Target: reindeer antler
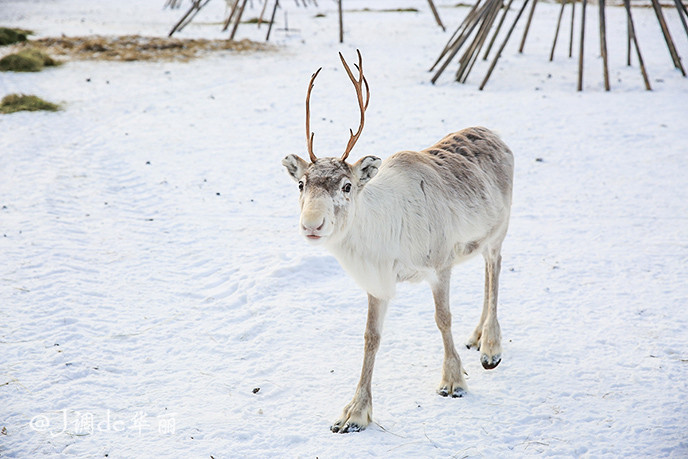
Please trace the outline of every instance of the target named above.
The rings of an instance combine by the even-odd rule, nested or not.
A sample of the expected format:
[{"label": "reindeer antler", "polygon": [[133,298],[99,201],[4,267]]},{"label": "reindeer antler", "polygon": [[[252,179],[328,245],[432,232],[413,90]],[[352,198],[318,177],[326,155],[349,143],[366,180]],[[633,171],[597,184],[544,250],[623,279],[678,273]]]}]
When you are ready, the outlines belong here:
[{"label": "reindeer antler", "polygon": [[[345,151],[341,158],[342,160],[346,160],[350,152],[353,148],[361,134],[364,125],[365,117],[365,111],[367,108],[370,96],[368,84],[366,79],[363,74],[362,65],[362,59],[360,51],[357,48],[358,61],[358,65],[355,65],[359,72],[358,80],[354,77],[341,52],[339,54],[341,60],[347,73],[355,88],[359,105],[361,117],[359,127],[355,135],[352,129],[350,129],[350,137]],[[363,85],[365,85],[366,100],[363,103]]]},{"label": "reindeer antler", "polygon": [[310,96],[312,89],[314,85],[314,81],[317,76],[322,69],[321,66],[312,76],[309,85],[307,93],[306,102],[306,133],[307,147],[309,155],[311,162],[315,162],[317,158],[313,151],[313,142],[314,134],[310,130],[310,109],[309,104]]}]

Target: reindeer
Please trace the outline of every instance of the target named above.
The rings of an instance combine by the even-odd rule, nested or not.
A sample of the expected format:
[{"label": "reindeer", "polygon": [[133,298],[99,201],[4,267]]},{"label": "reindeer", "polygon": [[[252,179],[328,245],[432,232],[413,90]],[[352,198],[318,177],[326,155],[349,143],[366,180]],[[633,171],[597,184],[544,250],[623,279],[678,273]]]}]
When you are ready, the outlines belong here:
[{"label": "reindeer", "polygon": [[467,390],[462,363],[453,343],[449,297],[452,266],[481,253],[485,261],[485,293],[482,313],[479,323],[466,345],[481,352],[480,361],[485,369],[494,369],[501,361],[501,332],[497,317],[498,282],[501,263],[501,246],[507,231],[511,205],[514,160],[512,153],[496,134],[483,127],[472,127],[448,135],[434,145],[421,151],[401,151],[383,161],[377,156],[365,156],[353,164],[345,162],[363,130],[370,93],[363,71],[361,54],[358,50],[357,79],[340,52],[340,59],[355,88],[360,112],[360,123],[356,134],[350,129],[350,138],[342,156],[317,158],[313,151],[314,134],[310,130],[310,97],[314,82],[322,67],[311,76],[306,98],[306,138],[310,163],[291,153],[281,161],[300,189],[300,232],[312,243],[322,245],[334,255],[344,269],[368,294],[368,310],[362,371],[354,397],[331,427],[332,432],[346,433],[363,430],[372,420],[371,380],[376,352],[379,346],[383,321],[389,301],[394,297],[396,282],[426,280],[431,285],[435,306],[435,320],[443,338],[444,356],[441,381],[437,392],[442,396],[463,397]]}]

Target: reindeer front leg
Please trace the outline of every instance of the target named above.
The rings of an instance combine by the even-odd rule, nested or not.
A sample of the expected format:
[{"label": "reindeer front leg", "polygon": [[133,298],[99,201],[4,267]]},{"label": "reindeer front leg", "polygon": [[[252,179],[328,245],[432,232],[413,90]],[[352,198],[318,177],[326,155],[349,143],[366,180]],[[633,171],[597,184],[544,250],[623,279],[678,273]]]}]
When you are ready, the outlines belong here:
[{"label": "reindeer front leg", "polygon": [[365,334],[364,335],[365,341],[363,365],[359,382],[353,399],[344,409],[342,415],[331,427],[332,432],[339,433],[356,432],[365,429],[372,420],[372,400],[371,383],[375,357],[380,342],[383,319],[388,305],[388,300],[382,300],[368,294],[368,314]]}]

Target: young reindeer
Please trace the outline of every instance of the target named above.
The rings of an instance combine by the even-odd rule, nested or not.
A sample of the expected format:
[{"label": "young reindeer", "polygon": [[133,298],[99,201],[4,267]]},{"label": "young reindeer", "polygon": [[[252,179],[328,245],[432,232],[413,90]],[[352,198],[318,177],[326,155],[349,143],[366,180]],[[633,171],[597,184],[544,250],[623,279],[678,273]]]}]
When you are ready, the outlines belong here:
[{"label": "young reindeer", "polygon": [[332,432],[352,432],[364,429],[372,420],[371,382],[375,356],[379,346],[383,319],[397,282],[427,280],[431,285],[435,306],[435,320],[441,332],[444,346],[444,364],[438,393],[443,396],[462,397],[467,390],[462,363],[453,343],[449,299],[451,267],[481,253],[485,260],[485,295],[481,319],[466,345],[481,350],[481,363],[485,369],[494,369],[501,361],[501,333],[497,318],[498,281],[501,261],[500,249],[507,230],[512,196],[513,154],[497,135],[485,128],[473,127],[448,135],[434,145],[419,152],[409,151],[398,152],[384,161],[375,156],[366,156],[351,165],[345,161],[362,132],[369,98],[368,84],[363,74],[361,55],[358,51],[358,79],[354,75],[341,54],[340,59],[355,88],[360,112],[360,124],[356,133],[351,130],[349,141],[341,157],[317,158],[313,151],[313,137],[309,124],[309,100],[314,81],[321,69],[312,75],[306,97],[306,133],[310,164],[292,153],[281,162],[300,187],[300,231],[310,242],[322,245],[334,255],[344,269],[368,294],[368,311],[362,372],[354,397],[331,427]]}]

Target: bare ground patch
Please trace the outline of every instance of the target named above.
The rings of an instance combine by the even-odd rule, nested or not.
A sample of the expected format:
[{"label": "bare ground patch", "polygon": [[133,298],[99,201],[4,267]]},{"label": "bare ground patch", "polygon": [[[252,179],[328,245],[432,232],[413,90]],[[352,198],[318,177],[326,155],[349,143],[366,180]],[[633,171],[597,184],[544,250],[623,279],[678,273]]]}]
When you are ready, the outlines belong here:
[{"label": "bare ground patch", "polygon": [[240,41],[197,39],[184,39],[161,37],[150,37],[137,35],[119,36],[96,36],[77,37],[50,37],[27,41],[13,46],[20,49],[27,47],[35,48],[52,55],[79,60],[140,61],[175,60],[185,61],[199,56],[205,53],[218,51],[253,52],[275,50],[274,46],[245,39]]}]

